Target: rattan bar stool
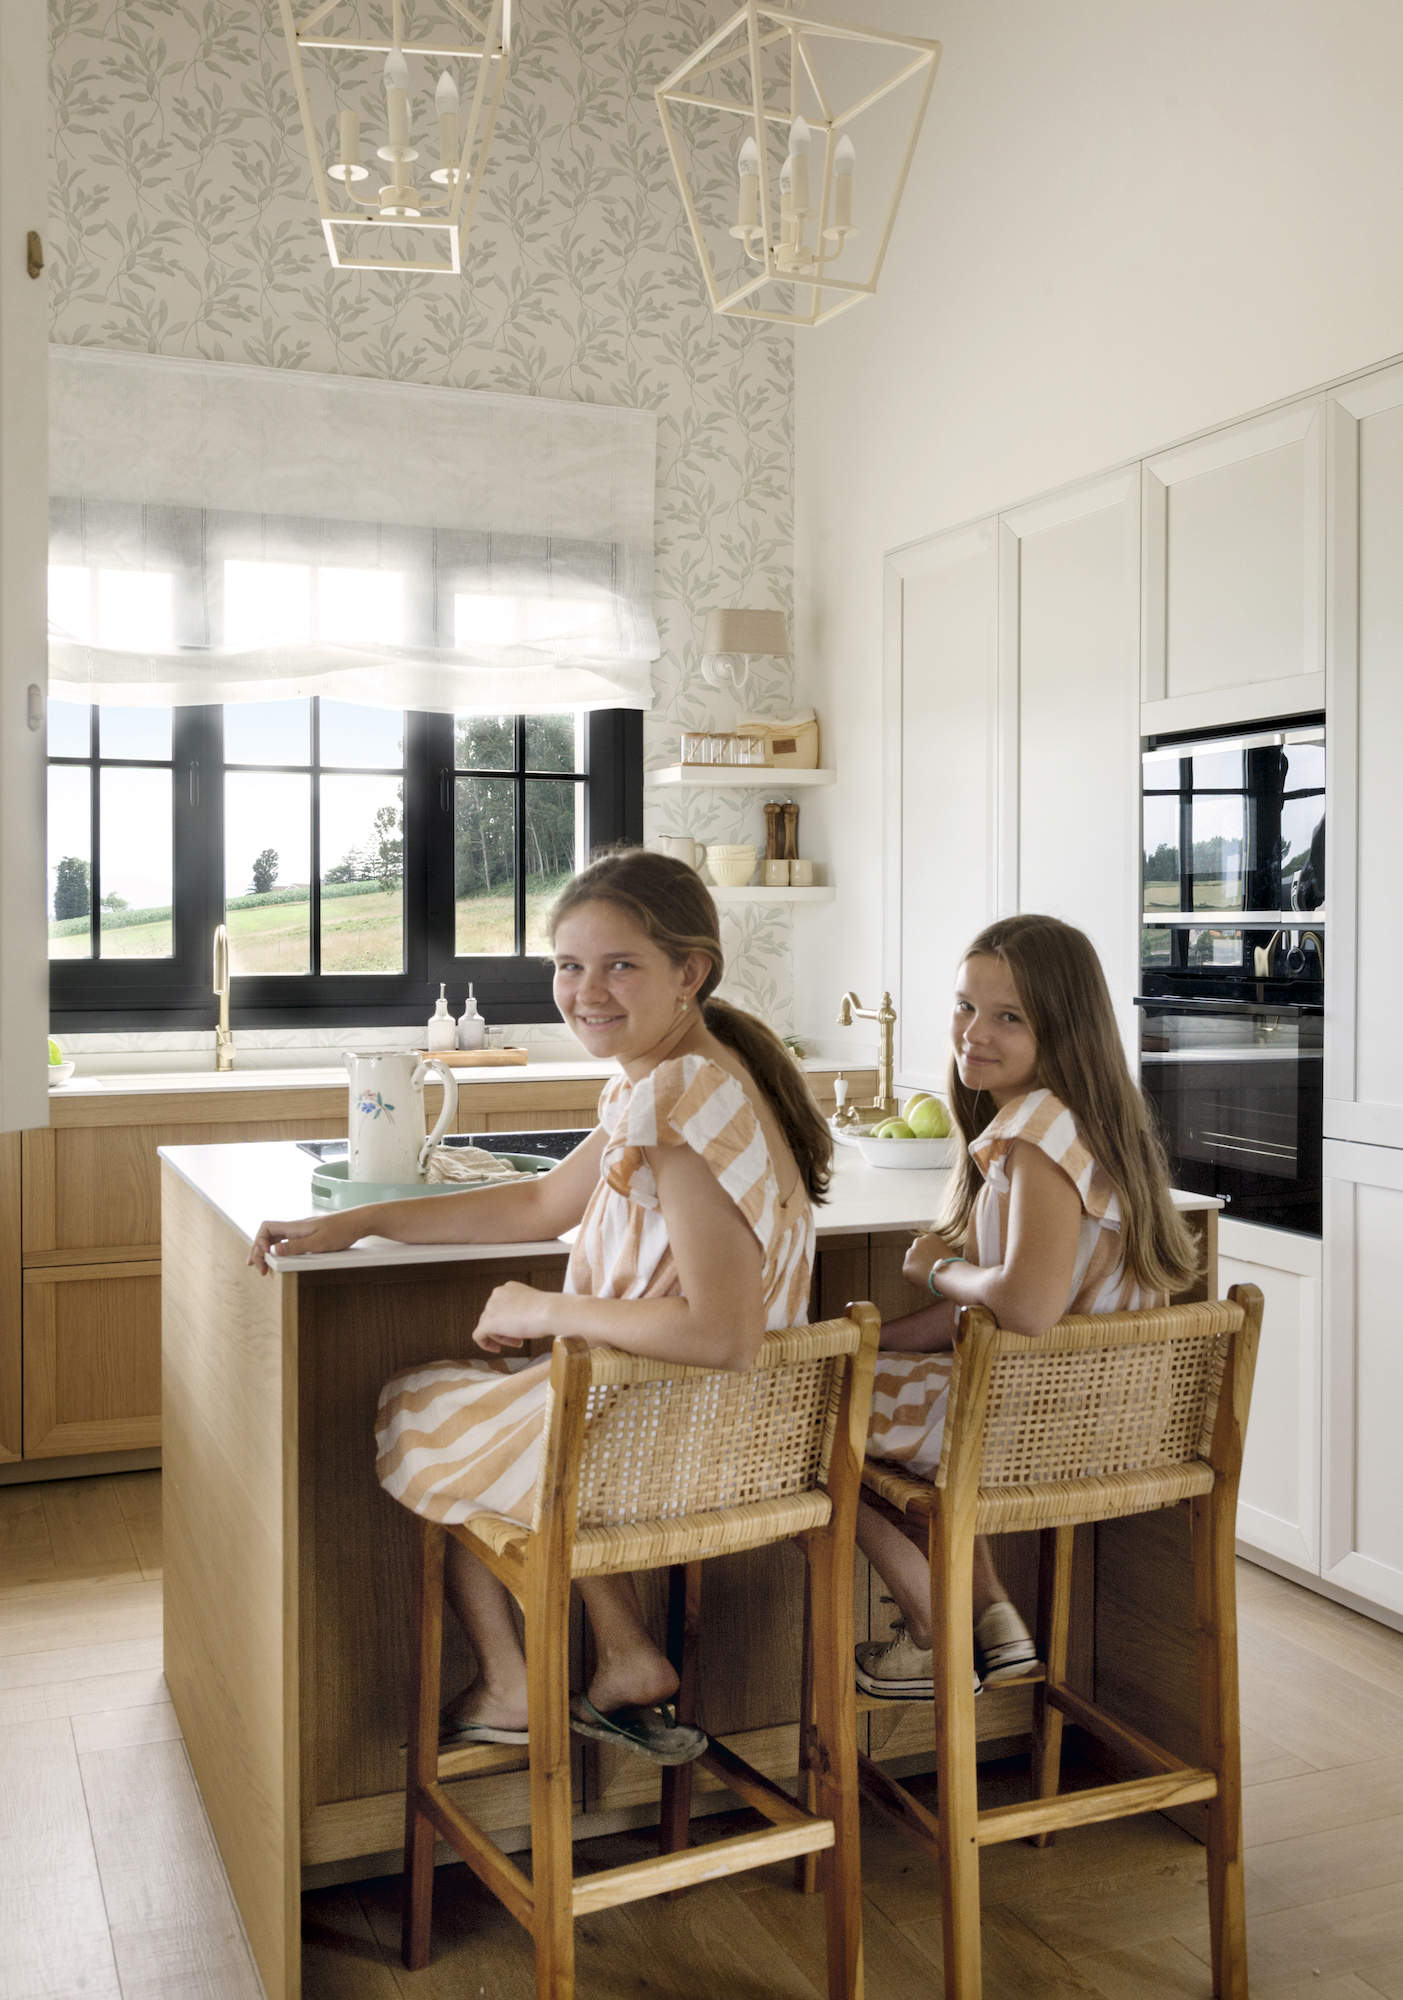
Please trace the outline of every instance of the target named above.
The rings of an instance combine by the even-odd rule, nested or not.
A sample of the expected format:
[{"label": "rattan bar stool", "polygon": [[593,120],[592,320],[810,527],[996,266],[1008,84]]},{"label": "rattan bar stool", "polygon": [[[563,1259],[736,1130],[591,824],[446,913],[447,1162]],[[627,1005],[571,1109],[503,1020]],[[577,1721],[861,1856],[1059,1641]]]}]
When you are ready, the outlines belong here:
[{"label": "rattan bar stool", "polygon": [[[780,1860],[823,1851],[829,2000],[862,2000],[862,1978],[852,1594],[855,1519],[880,1319],[872,1305],[857,1304],[846,1318],[769,1334],[752,1369],[736,1374],[645,1360],[566,1338],[553,1347],[538,1518],[530,1529],[491,1514],[448,1528],[422,1520],[416,1578],[417,1667],[411,1687],[405,1847],[404,1962],[416,1971],[429,1961],[435,1834],[442,1836],[532,1935],[540,2000],[568,2000],[574,1993],[574,1917]],[[671,1789],[657,1856],[574,1879],[572,1859],[568,1655],[571,1579],[684,1565],[792,1538],[807,1555],[807,1619],[822,1636],[813,1665],[816,1809],[810,1812],[717,1741],[699,1759],[770,1822],[765,1828],[684,1851],[686,1786]],[[448,1795],[446,1778],[503,1766],[500,1751],[468,1750],[438,1753],[444,1554],[452,1534],[504,1583],[523,1611],[528,1682],[532,1870],[529,1878]],[[689,1647],[681,1663],[684,1689],[695,1681]]]},{"label": "rattan bar stool", "polygon": [[[1063,1320],[1036,1340],[1001,1330],[982,1308],[961,1314],[940,1467],[934,1483],[912,1480],[891,1467],[868,1461],[863,1485],[896,1511],[927,1523],[931,1574],[938,1810],[934,1815],[866,1756],[859,1757],[863,1793],[939,1861],[947,2000],[977,2000],[981,1992],[979,1849],[1024,1836],[1044,1845],[1054,1829],[1207,1801],[1207,1863],[1214,1991],[1220,2000],[1244,2000],[1247,1990],[1243,1889],[1234,1526],[1243,1441],[1262,1310],[1258,1288],[1237,1285],[1226,1301]],[[1185,1501],[1190,1505],[1202,1763],[1192,1767],[1066,1685],[1073,1531],[1080,1524],[1151,1512]],[[1034,1748],[1030,1802],[978,1810],[970,1591],[975,1534],[1040,1530],[1039,1653],[1046,1670],[1034,1698]],[[1069,1719],[1144,1774],[1058,1796],[1062,1728]]]}]

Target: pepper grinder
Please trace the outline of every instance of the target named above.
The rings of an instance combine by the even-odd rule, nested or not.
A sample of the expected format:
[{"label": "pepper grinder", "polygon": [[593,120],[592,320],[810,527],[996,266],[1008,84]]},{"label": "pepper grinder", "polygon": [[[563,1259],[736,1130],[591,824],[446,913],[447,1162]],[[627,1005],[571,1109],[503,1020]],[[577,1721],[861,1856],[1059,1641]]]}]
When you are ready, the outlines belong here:
[{"label": "pepper grinder", "polygon": [[776,861],[782,857],[782,819],[783,807],[780,801],[768,801],[763,807],[766,823],[766,852],[765,857],[767,861]]},{"label": "pepper grinder", "polygon": [[782,842],[780,857],[791,862],[799,857],[798,830],[798,805],[792,801],[786,800],[782,806],[783,825]]}]

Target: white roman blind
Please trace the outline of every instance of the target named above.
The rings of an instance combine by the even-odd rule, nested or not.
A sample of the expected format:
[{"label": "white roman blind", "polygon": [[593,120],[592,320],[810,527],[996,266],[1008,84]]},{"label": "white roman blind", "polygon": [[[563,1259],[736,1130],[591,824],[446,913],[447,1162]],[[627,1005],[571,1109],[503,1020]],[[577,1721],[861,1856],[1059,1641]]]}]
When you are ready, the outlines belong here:
[{"label": "white roman blind", "polygon": [[61,700],[132,705],[239,702],[315,694],[398,709],[507,711],[651,705],[651,664],[660,650],[652,609],[656,418],[640,410],[79,348],[50,348],[50,693]]}]

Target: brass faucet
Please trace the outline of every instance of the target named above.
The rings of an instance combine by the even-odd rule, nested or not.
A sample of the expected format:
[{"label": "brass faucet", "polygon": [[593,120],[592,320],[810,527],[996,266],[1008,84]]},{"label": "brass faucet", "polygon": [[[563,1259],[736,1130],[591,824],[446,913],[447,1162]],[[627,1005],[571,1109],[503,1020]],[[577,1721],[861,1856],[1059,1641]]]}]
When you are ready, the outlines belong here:
[{"label": "brass faucet", "polygon": [[894,1089],[893,1031],[897,1016],[889,991],[883,993],[880,1007],[876,1010],[865,1009],[860,1005],[857,994],[850,990],[841,997],[838,1025],[850,1026],[855,1018],[870,1019],[877,1023],[879,1033],[878,1094],[873,1100],[857,1109],[881,1113],[883,1118],[894,1116],[899,1108]]},{"label": "brass faucet", "polygon": [[231,1071],[234,1065],[234,1042],[229,1022],[230,981],[229,964],[229,938],[227,926],[221,922],[215,929],[213,940],[213,991],[219,1002],[219,1013],[215,1033],[215,1067],[218,1072]]}]

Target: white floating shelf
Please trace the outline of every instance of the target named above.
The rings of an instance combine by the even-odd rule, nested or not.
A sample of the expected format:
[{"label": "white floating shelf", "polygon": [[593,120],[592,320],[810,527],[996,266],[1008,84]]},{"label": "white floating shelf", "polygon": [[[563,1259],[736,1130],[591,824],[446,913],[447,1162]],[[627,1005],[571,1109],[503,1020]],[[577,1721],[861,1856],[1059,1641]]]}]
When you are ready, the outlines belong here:
[{"label": "white floating shelf", "polygon": [[837,775],[832,769],[792,769],[784,767],[745,766],[673,765],[644,771],[645,784],[651,787],[675,786],[717,788],[764,788],[780,791],[803,787],[831,785]]},{"label": "white floating shelf", "polygon": [[738,887],[708,885],[709,892],[716,903],[744,902],[775,903],[816,903],[833,901],[835,893],[834,888],[828,885],[803,887],[768,887],[757,885]]}]

